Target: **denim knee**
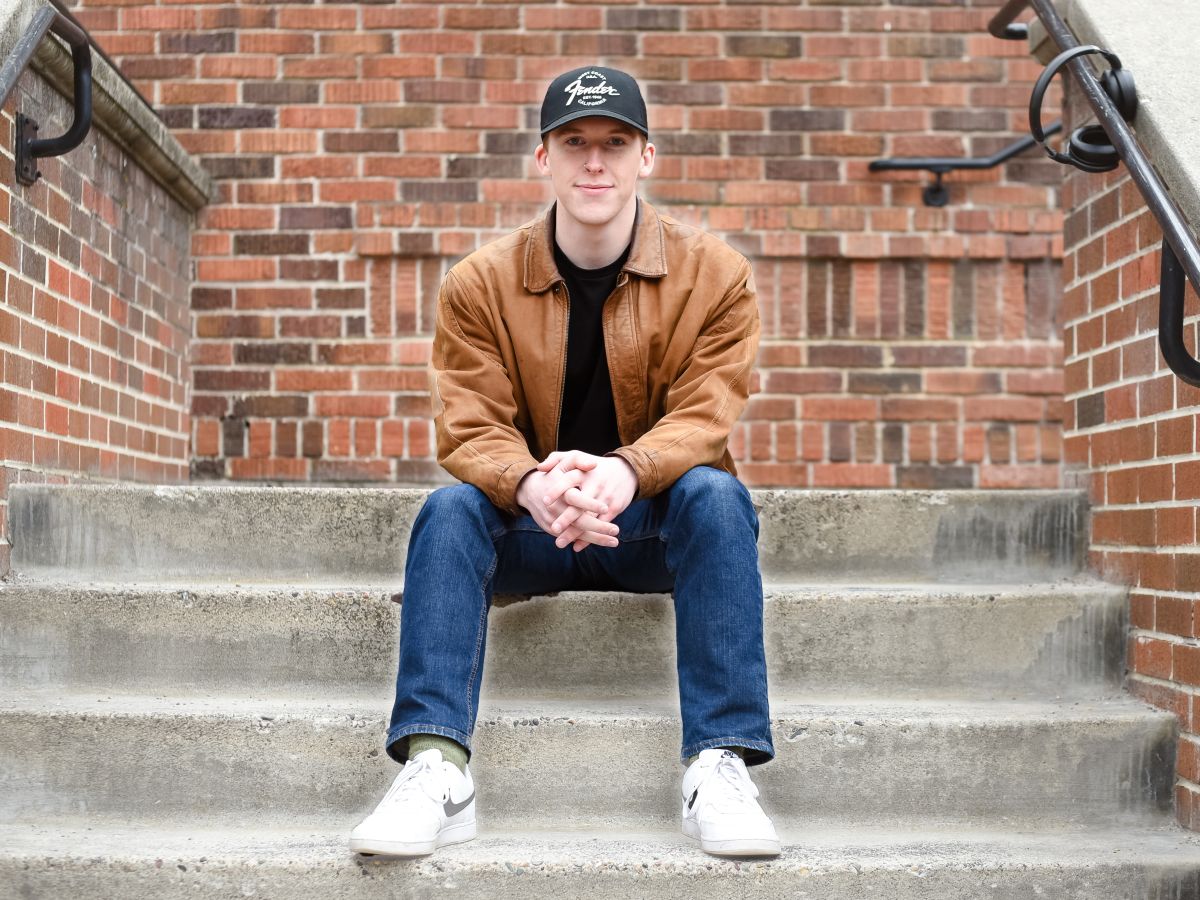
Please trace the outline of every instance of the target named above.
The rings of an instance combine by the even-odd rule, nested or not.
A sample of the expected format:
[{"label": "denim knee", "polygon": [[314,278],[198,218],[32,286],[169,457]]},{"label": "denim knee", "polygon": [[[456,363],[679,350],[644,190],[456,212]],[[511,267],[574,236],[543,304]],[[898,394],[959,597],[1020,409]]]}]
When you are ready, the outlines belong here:
[{"label": "denim knee", "polygon": [[749,491],[736,477],[722,470],[706,466],[696,466],[684,473],[670,489],[671,525],[663,532],[675,532],[679,527],[694,538],[720,540],[724,543],[740,534],[753,545],[759,538],[759,521]]},{"label": "denim knee", "polygon": [[678,492],[681,497],[697,502],[707,510],[718,512],[744,513],[748,509],[753,514],[753,503],[748,490],[736,477],[723,470],[707,466],[696,466],[684,473],[671,488],[672,493]]},{"label": "denim knee", "polygon": [[483,491],[471,484],[464,483],[435,489],[426,499],[413,524],[410,540],[418,534],[431,530],[435,534],[452,533],[462,535],[469,533],[485,534],[493,539],[505,529],[500,515]]},{"label": "denim knee", "polygon": [[484,511],[485,505],[491,505],[485,494],[472,484],[462,483],[436,489],[426,499],[417,517],[452,518],[464,515],[476,515]]}]

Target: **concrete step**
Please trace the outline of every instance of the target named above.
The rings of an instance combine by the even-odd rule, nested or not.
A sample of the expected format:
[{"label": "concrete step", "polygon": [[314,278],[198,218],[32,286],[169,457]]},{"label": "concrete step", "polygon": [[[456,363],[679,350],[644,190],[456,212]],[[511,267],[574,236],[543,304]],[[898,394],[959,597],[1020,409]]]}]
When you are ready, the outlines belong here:
[{"label": "concrete step", "polygon": [[[391,488],[259,487],[255,486],[12,485],[8,496],[14,571],[62,580],[225,582],[249,580],[346,586],[400,583],[409,531],[428,490]],[[1086,530],[1086,500],[1082,493],[1053,491],[889,491],[765,490],[752,492],[760,514],[760,562],[766,580],[849,583],[923,581],[1017,582],[1054,579],[1080,571]]]},{"label": "concrete step", "polygon": [[963,898],[1085,900],[1186,900],[1200,895],[1200,837],[1175,828],[1097,830],[1037,834],[961,830],[898,833],[875,829],[783,829],[784,854],[772,861],[726,861],[701,853],[689,839],[670,830],[656,833],[500,833],[483,825],[476,841],[439,850],[433,857],[405,861],[355,857],[346,848],[346,829],[246,827],[226,830],[199,827],[193,822],[151,827],[40,823],[33,826],[0,825],[0,895],[35,900],[56,900],[64,896],[120,897],[124,900],[175,897],[221,900],[235,896],[285,897],[296,900],[458,896],[508,900],[574,897],[621,900],[636,897],[689,900],[699,897],[734,897],[757,900],[791,897],[815,900],[959,900]]},{"label": "concrete step", "polygon": [[[768,810],[788,825],[876,824],[904,827],[939,824],[1050,830],[1071,823],[1099,826],[1158,820],[1171,805],[1177,723],[1171,715],[1119,694],[1109,699],[1050,702],[807,702],[775,698],[772,709],[777,760],[754,771]],[[182,698],[30,692],[0,700],[0,820],[25,821],[82,812],[136,823],[197,816],[232,822],[286,823],[298,816],[322,815],[344,824],[372,809],[397,770],[381,751],[388,703],[302,702],[294,699]],[[497,827],[671,827],[678,815],[679,725],[674,709],[625,702],[527,702],[522,705],[487,702],[474,737],[480,817]]]},{"label": "concrete step", "polygon": [[[349,690],[389,698],[395,679],[399,610],[388,588],[344,590],[296,586],[74,585],[16,580],[0,586],[0,680],[7,685],[179,693],[240,690],[247,684],[271,685],[274,692],[322,696]],[[1121,686],[1127,605],[1124,589],[1083,579],[1052,584],[982,587],[920,584],[873,588],[777,586],[767,590],[764,617],[770,686],[781,693],[1000,697],[1090,694]],[[540,696],[676,696],[674,621],[670,596],[587,592],[567,592],[498,606],[491,613],[484,695],[517,698],[536,686]]]}]

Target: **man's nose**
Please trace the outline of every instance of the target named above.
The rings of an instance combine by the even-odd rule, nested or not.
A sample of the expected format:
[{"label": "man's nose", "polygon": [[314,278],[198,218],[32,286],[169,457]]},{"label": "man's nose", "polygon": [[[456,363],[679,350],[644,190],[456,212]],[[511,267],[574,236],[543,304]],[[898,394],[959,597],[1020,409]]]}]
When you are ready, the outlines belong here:
[{"label": "man's nose", "polygon": [[585,165],[589,170],[598,171],[603,168],[602,153],[601,148],[596,147],[589,150],[585,161]]}]

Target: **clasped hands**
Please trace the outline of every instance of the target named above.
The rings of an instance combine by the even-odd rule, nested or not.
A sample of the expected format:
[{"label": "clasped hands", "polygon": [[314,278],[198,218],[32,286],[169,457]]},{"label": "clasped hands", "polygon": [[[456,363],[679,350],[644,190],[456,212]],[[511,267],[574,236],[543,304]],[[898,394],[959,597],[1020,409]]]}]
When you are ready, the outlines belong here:
[{"label": "clasped hands", "polygon": [[577,450],[553,452],[521,480],[516,493],[516,501],[527,510],[541,528],[556,538],[556,546],[563,550],[570,545],[576,553],[590,544],[606,547],[617,547],[619,528],[612,521],[628,507],[637,490],[637,476],[629,463],[617,456],[598,457]]}]

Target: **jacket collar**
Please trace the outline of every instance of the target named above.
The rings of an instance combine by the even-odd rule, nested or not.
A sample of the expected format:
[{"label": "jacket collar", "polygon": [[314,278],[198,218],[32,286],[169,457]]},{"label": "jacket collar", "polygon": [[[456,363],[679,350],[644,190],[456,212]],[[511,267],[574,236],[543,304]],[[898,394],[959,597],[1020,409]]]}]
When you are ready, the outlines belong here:
[{"label": "jacket collar", "polygon": [[[649,277],[661,277],[667,274],[663,228],[660,218],[652,206],[638,197],[631,251],[622,271]],[[532,293],[543,293],[563,279],[555,265],[553,249],[555,212],[557,207],[556,203],[533,223],[526,248],[524,263],[524,287]]]}]

